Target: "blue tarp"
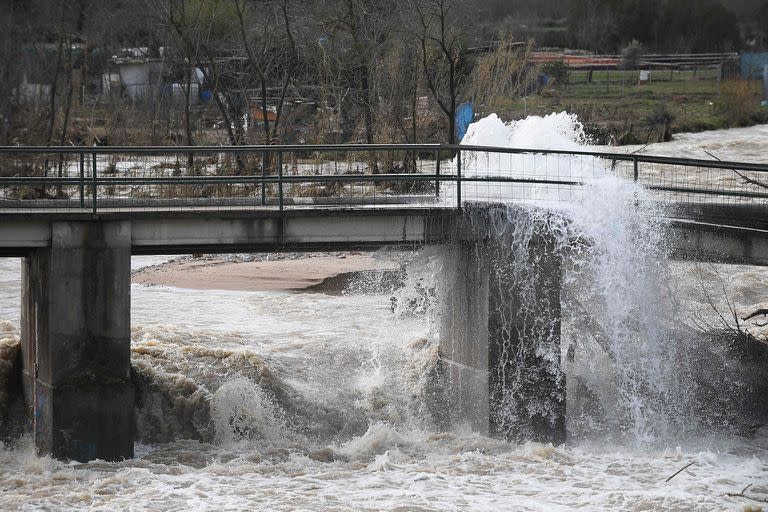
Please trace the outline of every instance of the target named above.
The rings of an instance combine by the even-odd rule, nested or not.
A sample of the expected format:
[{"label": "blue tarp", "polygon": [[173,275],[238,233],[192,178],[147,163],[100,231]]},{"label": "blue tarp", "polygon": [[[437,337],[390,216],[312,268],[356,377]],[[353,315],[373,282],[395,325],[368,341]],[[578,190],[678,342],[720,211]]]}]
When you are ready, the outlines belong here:
[{"label": "blue tarp", "polygon": [[465,135],[469,126],[474,120],[474,112],[473,105],[470,101],[462,104],[457,108],[456,115],[456,135],[458,140],[453,142],[461,142]]},{"label": "blue tarp", "polygon": [[762,53],[743,53],[741,56],[741,75],[743,79],[762,79],[764,67],[768,64],[768,52]]}]

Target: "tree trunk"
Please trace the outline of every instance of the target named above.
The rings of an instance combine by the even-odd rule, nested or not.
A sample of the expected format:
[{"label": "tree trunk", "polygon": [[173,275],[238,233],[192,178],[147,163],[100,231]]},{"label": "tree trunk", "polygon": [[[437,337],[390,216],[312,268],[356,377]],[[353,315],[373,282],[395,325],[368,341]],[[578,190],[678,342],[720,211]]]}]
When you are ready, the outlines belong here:
[{"label": "tree trunk", "polygon": [[372,94],[371,92],[369,74],[369,67],[365,65],[361,66],[360,73],[361,95],[364,100],[364,117],[366,137],[367,144],[374,144],[374,119]]},{"label": "tree trunk", "polygon": [[[192,75],[192,70],[187,69],[187,80],[185,92],[184,119],[185,126],[186,146],[193,146],[194,142],[191,125],[191,97]],[[197,175],[194,166],[194,154],[189,152],[187,159],[187,172],[191,175]]]},{"label": "tree trunk", "polygon": [[[64,146],[66,142],[66,137],[69,123],[74,90],[73,83],[73,65],[72,44],[71,37],[67,37],[67,44],[68,48],[67,53],[67,72],[66,76],[67,90],[67,96],[65,106],[64,118],[61,131],[61,136],[59,142],[59,146]],[[60,154],[58,166],[58,176],[60,179],[63,175],[63,160],[64,156]],[[63,195],[63,193],[61,185],[57,185],[56,192],[56,196],[60,199]]]},{"label": "tree trunk", "polygon": [[[59,78],[63,48],[63,36],[60,35],[57,53],[56,67],[51,85],[50,98],[49,122],[46,139],[48,147],[52,146],[55,126],[55,122],[57,110],[56,104],[57,88]],[[49,156],[46,155],[43,168],[43,176],[48,178]],[[40,189],[40,194],[43,198],[47,193],[47,187],[43,184]]]}]

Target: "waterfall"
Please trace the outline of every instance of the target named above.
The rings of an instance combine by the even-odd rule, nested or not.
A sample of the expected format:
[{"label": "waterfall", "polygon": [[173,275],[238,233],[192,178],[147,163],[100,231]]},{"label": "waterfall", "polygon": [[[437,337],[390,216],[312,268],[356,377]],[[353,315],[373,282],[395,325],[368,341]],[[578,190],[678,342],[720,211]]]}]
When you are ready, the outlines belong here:
[{"label": "waterfall", "polygon": [[[560,304],[542,305],[531,291],[537,255],[530,250],[533,232],[545,232],[564,261],[562,308],[564,317],[564,366],[569,379],[570,431],[578,437],[599,430],[601,435],[612,434],[644,445],[666,437],[670,430],[681,428],[678,419],[685,397],[680,396],[678,382],[684,370],[675,361],[675,342],[670,327],[673,310],[665,289],[668,259],[664,244],[665,226],[661,210],[640,185],[612,174],[610,164],[590,156],[479,154],[463,152],[465,176],[495,176],[577,180],[585,184],[574,191],[542,184],[496,184],[490,191],[484,183],[464,189],[475,230],[484,230],[486,238],[493,239],[500,252],[494,260],[494,276],[513,276],[496,281],[495,285],[515,283],[520,297],[514,322],[500,314],[500,320],[525,325],[553,323],[554,312],[559,315]],[[480,121],[471,127],[462,144],[483,146],[588,150],[583,130],[574,116],[563,113],[505,124],[495,115]],[[518,375],[504,393],[506,429],[515,424],[515,411],[531,405],[516,402],[515,386],[523,386],[523,377]],[[496,372],[505,372],[520,366],[521,353],[504,354]],[[553,358],[545,342],[533,350],[542,359]],[[484,203],[501,204],[491,209],[478,207]],[[507,325],[505,329],[519,329],[519,325]]]}]

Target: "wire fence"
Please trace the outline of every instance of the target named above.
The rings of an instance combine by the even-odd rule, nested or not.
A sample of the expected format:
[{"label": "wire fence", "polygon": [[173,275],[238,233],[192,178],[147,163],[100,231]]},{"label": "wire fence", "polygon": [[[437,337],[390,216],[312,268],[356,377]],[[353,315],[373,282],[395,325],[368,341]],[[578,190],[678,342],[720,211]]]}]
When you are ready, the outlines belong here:
[{"label": "wire fence", "polygon": [[618,177],[642,184],[647,197],[690,216],[703,211],[723,211],[723,217],[741,216],[743,222],[764,222],[768,208],[768,165],[683,159],[630,154],[446,145],[328,145],[320,146],[160,147],[0,147],[0,213],[40,212],[61,213],[101,213],[144,210],[149,211],[287,210],[305,208],[353,208],[440,207],[461,208],[465,201],[496,202],[519,202],[550,206],[587,201],[596,194],[594,186],[604,177]]}]

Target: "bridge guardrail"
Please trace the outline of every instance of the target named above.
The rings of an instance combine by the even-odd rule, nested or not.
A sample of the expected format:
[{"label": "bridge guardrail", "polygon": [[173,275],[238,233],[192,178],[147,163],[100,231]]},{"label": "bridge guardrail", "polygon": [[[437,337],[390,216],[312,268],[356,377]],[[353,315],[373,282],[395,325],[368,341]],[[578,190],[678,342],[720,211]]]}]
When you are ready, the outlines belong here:
[{"label": "bridge guardrail", "polygon": [[465,200],[558,203],[585,200],[591,180],[608,174],[640,182],[655,199],[683,208],[738,207],[763,220],[768,206],[768,165],[604,152],[425,144],[391,145],[322,145],[153,147],[0,147],[0,211],[90,212],[94,213],[132,209],[271,209],[351,207],[383,208],[395,205],[461,207]]}]

